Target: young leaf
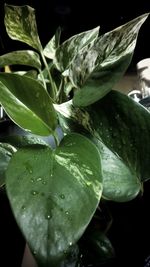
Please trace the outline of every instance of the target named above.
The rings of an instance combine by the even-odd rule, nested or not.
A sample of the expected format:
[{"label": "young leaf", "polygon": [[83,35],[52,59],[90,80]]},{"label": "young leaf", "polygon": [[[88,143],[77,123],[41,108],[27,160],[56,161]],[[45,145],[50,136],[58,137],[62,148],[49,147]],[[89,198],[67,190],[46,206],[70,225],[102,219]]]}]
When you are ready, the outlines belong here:
[{"label": "young leaf", "polygon": [[74,97],[73,98],[73,102],[75,106],[87,106],[99,100],[111,90],[115,84],[121,77],[125,72],[131,61],[135,47],[139,30],[141,26],[144,22],[148,16],[148,14],[144,14],[129,22],[99,37],[89,49],[85,48],[77,54],[70,67],[66,75],[68,75],[71,81],[76,88]]},{"label": "young leaf", "polygon": [[12,156],[12,154],[17,150],[14,147],[9,144],[5,143],[0,143],[0,187],[5,184],[5,172],[7,168],[9,162]]},{"label": "young leaf", "polygon": [[96,209],[100,199],[102,191],[102,179],[100,159],[100,155],[95,145],[87,138],[79,134],[72,134],[64,137],[59,147],[54,150],[44,146],[34,146],[18,150],[13,157],[7,169],[7,193],[16,219],[21,228],[26,239],[40,266],[57,266],[58,262],[66,256],[72,245],[76,243],[83,233],[90,221]]},{"label": "young leaf", "polygon": [[38,34],[36,21],[35,14],[35,10],[29,6],[28,5],[20,6],[16,6],[5,4],[5,21],[4,19],[6,30],[10,38],[16,40],[23,42],[29,45],[39,51],[43,50],[42,49],[42,47]]},{"label": "young leaf", "polygon": [[54,59],[54,62],[58,70],[62,71],[62,72],[66,70],[72,62],[73,60],[84,47],[88,47],[89,46],[95,41],[98,36],[99,32],[99,27],[97,27],[93,29],[88,31],[83,32],[74,36],[73,36],[60,45],[56,51],[56,55]]},{"label": "young leaf", "polygon": [[51,39],[46,46],[43,51],[43,53],[46,57],[50,59],[54,59],[55,57],[56,49],[58,48],[60,41],[60,37],[61,31],[60,27],[59,27],[56,32],[54,36]]},{"label": "young leaf", "polygon": [[0,103],[4,108],[9,117],[17,124],[21,127],[35,134],[40,135],[49,135],[53,133],[57,125],[57,119],[55,111],[51,100],[48,94],[40,83],[35,80],[25,76],[21,76],[16,74],[12,74],[0,73]]},{"label": "young leaf", "polygon": [[41,68],[41,64],[39,56],[37,53],[31,50],[24,50],[20,51],[15,51],[5,54],[1,56],[0,57],[0,67],[3,67],[7,65],[25,65],[33,67],[39,70]]}]

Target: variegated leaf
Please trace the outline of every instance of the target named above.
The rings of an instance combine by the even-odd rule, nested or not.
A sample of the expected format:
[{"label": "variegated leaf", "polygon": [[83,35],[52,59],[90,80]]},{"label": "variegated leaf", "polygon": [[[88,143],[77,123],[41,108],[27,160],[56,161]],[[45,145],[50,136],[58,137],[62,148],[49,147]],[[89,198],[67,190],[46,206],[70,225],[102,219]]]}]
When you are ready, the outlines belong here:
[{"label": "variegated leaf", "polygon": [[56,51],[56,56],[54,60],[54,62],[58,69],[62,71],[65,71],[71,63],[74,58],[76,57],[80,50],[89,45],[89,47],[98,36],[99,32],[99,27],[94,28],[94,29],[87,31],[81,33],[73,36],[60,45]]},{"label": "variegated leaf", "polygon": [[28,5],[20,6],[16,6],[5,4],[5,24],[6,30],[10,38],[16,40],[26,43],[37,50],[40,51],[42,50],[42,46],[38,35],[36,20],[35,15],[35,10],[29,6]]},{"label": "variegated leaf", "polygon": [[7,65],[27,65],[33,67],[37,69],[39,69],[41,68],[41,64],[39,56],[37,53],[31,50],[23,50],[21,51],[15,51],[5,54],[1,56],[0,57],[0,67],[3,67]]},{"label": "variegated leaf", "polygon": [[140,28],[145,21],[149,14],[144,14],[129,22],[101,36],[95,41],[93,45],[88,51],[86,47],[76,55],[76,57],[72,63],[67,74],[69,77],[72,83],[79,90],[76,90],[73,100],[74,105],[79,106],[87,106],[99,100],[111,90],[115,84],[121,77],[125,72],[131,61],[135,47],[138,35]]}]

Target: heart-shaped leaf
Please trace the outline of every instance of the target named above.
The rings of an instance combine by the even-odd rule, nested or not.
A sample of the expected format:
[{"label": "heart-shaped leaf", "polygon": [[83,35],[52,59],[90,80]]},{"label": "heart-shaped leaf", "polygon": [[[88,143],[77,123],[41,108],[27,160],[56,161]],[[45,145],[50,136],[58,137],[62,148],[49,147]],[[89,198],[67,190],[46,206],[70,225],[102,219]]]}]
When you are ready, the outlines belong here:
[{"label": "heart-shaped leaf", "polygon": [[30,78],[26,76],[22,76],[15,74],[7,73],[0,73],[0,102],[3,107],[10,118],[17,124],[21,127],[35,134],[40,135],[49,135],[54,132],[57,124],[57,120],[55,111],[53,107],[52,102],[48,94],[40,83],[35,80]]},{"label": "heart-shaped leaf", "polygon": [[39,56],[37,53],[31,50],[24,50],[20,51],[15,51],[5,54],[1,56],[0,57],[0,66],[3,67],[7,65],[25,65],[33,67],[39,70],[41,68],[41,64]]},{"label": "heart-shaped leaf", "polygon": [[122,202],[123,201],[128,201],[134,198],[138,194],[141,189],[140,180],[144,181],[150,178],[149,159],[150,152],[149,147],[150,138],[149,137],[150,126],[149,121],[150,113],[145,108],[138,104],[127,96],[116,91],[112,91],[101,100],[90,107],[85,109],[80,109],[73,106],[72,101],[69,101],[60,105],[54,105],[58,113],[60,123],[64,131],[68,132],[73,131],[80,132],[86,129],[90,134],[84,133],[96,143],[100,151],[101,155],[103,175],[103,197],[110,200]]},{"label": "heart-shaped leaf", "polygon": [[17,150],[14,147],[9,144],[5,143],[0,143],[0,187],[5,184],[5,172],[7,168],[9,162],[12,156],[12,154]]},{"label": "heart-shaped leaf", "polygon": [[68,75],[71,81],[77,89],[73,98],[74,105],[79,106],[87,106],[99,100],[111,90],[115,84],[121,77],[125,72],[131,61],[135,47],[139,30],[142,25],[148,16],[148,14],[145,14],[117,28],[112,31],[105,34],[96,39],[93,46],[88,49],[86,47],[76,55],[76,57],[69,68]]},{"label": "heart-shaped leaf", "polygon": [[81,33],[73,36],[60,45],[56,51],[56,56],[55,54],[54,62],[57,68],[62,72],[66,70],[72,62],[73,60],[83,48],[91,45],[98,36],[99,32],[99,27],[94,28],[94,29],[87,31]]},{"label": "heart-shaped leaf", "polygon": [[38,34],[35,15],[35,10],[29,6],[26,5],[22,6],[16,6],[5,4],[5,21],[4,19],[6,30],[10,38],[16,40],[23,42],[29,45],[37,50],[41,52],[42,48]]},{"label": "heart-shaped leaf", "polygon": [[66,257],[67,253],[73,244],[80,238],[91,219],[96,209],[100,199],[102,191],[102,179],[100,159],[100,155],[95,145],[87,138],[79,134],[73,134],[65,136],[60,145],[53,151],[49,148],[44,146],[40,147],[36,146],[21,149],[16,152],[9,164],[7,171],[7,192],[15,216],[32,251],[35,255],[40,266],[56,266],[60,260]]},{"label": "heart-shaped leaf", "polygon": [[149,134],[150,130],[150,114],[148,110],[127,96],[121,93],[116,91],[112,91],[100,101],[96,103],[91,107],[89,111],[91,119],[93,122],[93,132],[94,136],[104,143],[107,147],[122,159],[124,163],[128,166],[133,174],[136,174],[137,178],[143,181],[150,179],[150,136]]}]

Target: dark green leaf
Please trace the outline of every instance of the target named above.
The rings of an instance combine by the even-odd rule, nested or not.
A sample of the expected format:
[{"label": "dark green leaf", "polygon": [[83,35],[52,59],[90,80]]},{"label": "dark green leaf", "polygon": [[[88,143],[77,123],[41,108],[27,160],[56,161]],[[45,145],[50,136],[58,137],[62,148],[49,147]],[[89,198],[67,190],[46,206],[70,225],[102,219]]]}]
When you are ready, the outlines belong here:
[{"label": "dark green leaf", "polygon": [[47,58],[54,59],[55,57],[56,50],[58,47],[60,42],[60,38],[61,30],[62,29],[58,28],[55,34],[51,39],[46,46],[43,51],[43,53]]},{"label": "dark green leaf", "polygon": [[38,137],[31,135],[10,135],[8,136],[0,137],[0,141],[2,142],[6,142],[12,145],[17,148],[25,147],[26,146],[38,144],[41,145],[48,145],[45,141]]},{"label": "dark green leaf", "polygon": [[25,76],[21,76],[16,74],[12,74],[0,73],[0,102],[4,108],[9,117],[17,124],[21,127],[35,134],[40,135],[49,135],[54,132],[57,124],[57,120],[55,112],[50,98],[48,94],[40,83],[35,80]]},{"label": "dark green leaf", "polygon": [[12,158],[7,171],[7,193],[15,216],[24,234],[26,239],[40,266],[56,266],[61,259],[65,258],[72,245],[80,238],[91,219],[95,211],[100,199],[102,191],[102,177],[100,163],[100,155],[95,145],[87,138],[79,134],[72,134],[64,137],[59,147],[54,151],[47,147],[40,147],[34,146],[18,150]]},{"label": "dark green leaf", "polygon": [[112,151],[119,156],[130,169],[133,174],[136,174],[137,178],[144,181],[150,178],[150,135],[149,136],[150,128],[150,114],[148,110],[136,102],[132,99],[125,95],[116,91],[112,91],[100,101],[93,105],[89,112],[92,120],[93,120],[93,132],[94,136],[100,140]]},{"label": "dark green leaf", "polygon": [[138,195],[141,190],[142,187],[140,182],[136,174],[132,169],[128,167],[120,157],[115,153],[106,147],[103,142],[97,141],[97,145],[101,153],[101,158],[103,174],[103,197],[108,200],[120,202],[124,202],[129,201],[133,199]]},{"label": "dark green leaf", "polygon": [[27,65],[38,69],[38,71],[41,67],[41,64],[39,56],[37,53],[31,50],[23,50],[21,51],[15,51],[5,54],[1,56],[0,57],[0,67],[3,67],[7,65],[17,65],[15,64],[22,65]]},{"label": "dark green leaf", "polygon": [[[93,29],[85,32],[83,32],[74,36],[73,36],[60,45],[56,51],[56,56],[54,59],[55,65],[57,66],[58,70],[65,71],[69,66],[72,62],[73,60],[84,47],[88,47],[93,43],[98,36],[99,32],[99,27],[97,27]],[[89,48],[85,48],[87,49]]]},{"label": "dark green leaf", "polygon": [[16,149],[9,144],[5,143],[0,143],[0,188],[3,184],[4,186],[5,180],[5,172],[7,168],[9,162],[12,155],[16,150]]},{"label": "dark green leaf", "polygon": [[[65,132],[76,131],[84,132],[93,142],[95,142],[100,151],[101,155],[103,175],[103,196],[104,198],[119,202],[128,201],[136,197],[141,189],[141,185],[139,179],[145,179],[144,176],[148,178],[148,174],[144,175],[142,169],[146,172],[149,170],[149,144],[147,148],[147,154],[145,155],[144,149],[142,144],[141,133],[144,127],[149,127],[148,124],[150,115],[147,110],[137,104],[132,100],[126,96],[114,91],[112,91],[100,101],[88,108],[84,109],[80,109],[73,106],[71,101],[58,105],[54,105],[58,113],[60,123]],[[144,140],[144,134],[148,137],[149,128],[146,128],[142,137]],[[91,134],[90,136],[84,129],[88,130]],[[146,162],[141,159],[146,157]],[[141,168],[140,174],[137,169]],[[133,113],[129,114],[131,110]],[[139,158],[137,162],[137,157]]]},{"label": "dark green leaf", "polygon": [[73,101],[74,105],[79,106],[87,106],[99,100],[111,90],[115,84],[121,77],[125,72],[131,61],[135,47],[139,30],[141,26],[147,18],[148,14],[144,14],[129,22],[101,36],[95,41],[93,46],[91,46],[89,50],[86,47],[76,55],[76,57],[73,61],[66,75],[68,75],[73,85],[77,88],[74,96]]},{"label": "dark green leaf", "polygon": [[26,5],[22,6],[16,6],[5,4],[5,24],[6,30],[10,38],[16,40],[23,42],[40,51],[42,50],[42,47],[39,39],[36,22],[35,14],[35,10],[29,6]]}]

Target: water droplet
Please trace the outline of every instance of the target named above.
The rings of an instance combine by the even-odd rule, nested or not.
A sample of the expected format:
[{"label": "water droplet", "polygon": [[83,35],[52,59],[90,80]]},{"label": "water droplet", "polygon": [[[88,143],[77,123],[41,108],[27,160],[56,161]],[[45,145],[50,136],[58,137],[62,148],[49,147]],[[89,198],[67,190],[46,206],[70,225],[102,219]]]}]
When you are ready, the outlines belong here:
[{"label": "water droplet", "polygon": [[71,243],[70,241],[69,246],[72,246],[72,242]]},{"label": "water droplet", "polygon": [[66,213],[64,214],[69,215],[69,212],[67,211],[64,212]]},{"label": "water droplet", "polygon": [[23,210],[27,209],[26,208],[24,205],[20,208]]},{"label": "water droplet", "polygon": [[37,178],[36,182],[37,180],[37,182],[42,181],[42,178],[40,177],[38,178]]},{"label": "water droplet", "polygon": [[63,194],[61,194],[60,197],[61,199],[65,199],[65,195]]},{"label": "water droplet", "polygon": [[25,162],[25,166],[27,171],[31,174],[33,173],[33,170],[29,162]]},{"label": "water droplet", "polygon": [[92,182],[88,182],[87,180],[86,185],[89,186],[93,183]]},{"label": "water droplet", "polygon": [[47,214],[45,218],[48,220],[49,220],[53,217],[52,216],[51,214]]},{"label": "water droplet", "polygon": [[33,254],[36,255],[38,253],[35,251],[33,251]]},{"label": "water droplet", "polygon": [[42,184],[45,185],[46,185],[46,181],[42,181]]},{"label": "water droplet", "polygon": [[36,191],[32,191],[31,194],[35,196],[36,195],[39,193]]},{"label": "water droplet", "polygon": [[34,181],[34,179],[32,177],[31,180],[32,184]]}]

